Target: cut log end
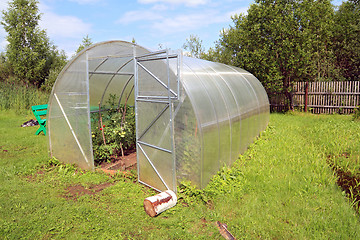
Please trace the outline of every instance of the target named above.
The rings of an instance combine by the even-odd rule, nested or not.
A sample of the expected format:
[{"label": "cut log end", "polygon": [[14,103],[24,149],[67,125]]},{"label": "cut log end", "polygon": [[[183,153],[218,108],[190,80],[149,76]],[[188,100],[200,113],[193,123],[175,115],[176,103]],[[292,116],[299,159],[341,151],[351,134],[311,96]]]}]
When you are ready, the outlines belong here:
[{"label": "cut log end", "polygon": [[157,215],[153,205],[152,204],[149,200],[145,199],[143,205],[144,205],[144,209],[147,214],[151,217],[155,217]]},{"label": "cut log end", "polygon": [[176,205],[177,201],[177,197],[175,193],[171,190],[167,190],[154,196],[149,197],[145,199],[143,204],[145,212],[151,217],[154,217],[164,211]]}]

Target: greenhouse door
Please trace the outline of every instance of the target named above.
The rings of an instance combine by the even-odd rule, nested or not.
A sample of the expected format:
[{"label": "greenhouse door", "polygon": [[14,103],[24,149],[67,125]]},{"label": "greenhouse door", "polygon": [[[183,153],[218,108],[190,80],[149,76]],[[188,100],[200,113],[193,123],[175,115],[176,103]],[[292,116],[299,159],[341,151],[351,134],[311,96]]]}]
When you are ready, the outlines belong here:
[{"label": "greenhouse door", "polygon": [[[168,189],[176,191],[175,160],[173,132],[173,111],[174,103],[178,101],[179,83],[179,54],[169,55],[168,50],[164,50],[136,57],[135,60],[135,101],[136,123],[136,136],[138,176],[138,181],[159,191],[163,191]],[[176,72],[174,73],[169,66],[175,66]]]}]

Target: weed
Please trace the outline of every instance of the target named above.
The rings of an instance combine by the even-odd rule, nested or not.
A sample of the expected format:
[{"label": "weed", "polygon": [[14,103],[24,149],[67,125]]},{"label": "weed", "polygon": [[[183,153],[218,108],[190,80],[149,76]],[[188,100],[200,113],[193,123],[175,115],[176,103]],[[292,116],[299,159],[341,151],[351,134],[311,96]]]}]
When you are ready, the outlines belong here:
[{"label": "weed", "polygon": [[26,113],[31,111],[31,106],[35,105],[46,104],[48,101],[48,97],[49,97],[48,93],[43,92],[35,87],[31,86],[26,86],[26,85],[14,82],[6,82],[0,81],[0,110],[13,110],[18,113]]},{"label": "weed", "polygon": [[354,120],[359,121],[360,119],[360,106],[358,106],[358,107],[354,109],[353,120],[356,121]]}]

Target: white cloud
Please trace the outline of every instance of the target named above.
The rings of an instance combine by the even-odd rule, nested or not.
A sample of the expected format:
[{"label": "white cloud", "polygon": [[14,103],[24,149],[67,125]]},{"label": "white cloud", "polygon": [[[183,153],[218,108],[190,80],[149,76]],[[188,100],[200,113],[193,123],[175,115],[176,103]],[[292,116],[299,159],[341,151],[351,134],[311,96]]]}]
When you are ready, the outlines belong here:
[{"label": "white cloud", "polygon": [[127,24],[138,21],[152,21],[162,19],[162,16],[156,11],[149,10],[145,10],[143,11],[139,10],[137,11],[130,11],[125,13],[121,18],[116,21],[116,23]]},{"label": "white cloud", "polygon": [[199,5],[203,5],[207,3],[209,1],[207,0],[138,0],[138,2],[143,4],[158,3],[176,4],[183,4],[190,7],[194,7]]},{"label": "white cloud", "polygon": [[76,17],[72,16],[61,16],[51,12],[45,12],[40,23],[41,28],[45,29],[50,37],[59,37],[72,38],[76,38],[80,36],[84,36],[91,31],[91,25],[82,21],[82,20]]},{"label": "white cloud", "polygon": [[75,2],[79,4],[92,4],[97,3],[103,1],[101,0],[72,0],[70,1]]},{"label": "white cloud", "polygon": [[210,10],[204,11],[200,13],[198,12],[190,14],[170,14],[164,11],[159,11],[152,9],[146,10],[130,11],[125,13],[116,23],[120,23],[125,25],[130,24],[134,22],[141,21],[144,26],[152,30],[157,33],[166,34],[164,35],[171,34],[181,32],[191,31],[203,28],[208,26],[212,24],[230,22],[231,16],[241,13],[246,13],[247,8],[241,8],[229,12],[221,13],[217,10]]},{"label": "white cloud", "polygon": [[152,27],[156,30],[165,34],[169,34],[177,32],[182,32],[201,28],[213,24],[225,22],[228,22],[232,13],[228,13],[221,15],[216,11],[209,11],[202,13],[197,13],[184,15],[184,14],[171,17],[165,18],[160,21],[153,23]]},{"label": "white cloud", "polygon": [[236,14],[246,14],[248,9],[248,7],[242,7],[244,8],[240,8],[236,10],[229,12],[226,14],[226,17],[229,19]]},{"label": "white cloud", "polygon": [[0,11],[4,10],[8,8],[8,0],[0,0]]},{"label": "white cloud", "polygon": [[43,13],[39,24],[42,29],[45,29],[51,41],[60,49],[64,50],[67,56],[71,57],[81,42],[83,37],[91,33],[92,29],[92,25],[83,21],[83,20],[77,17],[73,16],[67,16],[59,15],[53,12],[51,8],[44,4],[40,3],[39,8],[41,13]]},{"label": "white cloud", "polygon": [[164,4],[156,4],[150,9],[157,11],[164,11],[169,9],[169,7]]}]

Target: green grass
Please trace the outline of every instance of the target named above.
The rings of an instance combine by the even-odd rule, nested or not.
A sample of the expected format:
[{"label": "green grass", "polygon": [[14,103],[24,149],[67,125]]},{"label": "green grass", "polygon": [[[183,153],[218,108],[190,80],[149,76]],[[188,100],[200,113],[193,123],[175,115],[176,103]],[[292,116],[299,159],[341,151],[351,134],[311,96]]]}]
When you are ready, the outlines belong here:
[{"label": "green grass", "polygon": [[[336,177],[327,162],[331,161],[355,174],[360,172],[358,165],[359,155],[360,123],[351,121],[351,116],[323,116],[296,114],[292,115],[272,114],[269,128],[234,164],[232,168],[223,168],[203,191],[197,190],[189,186],[181,188],[178,205],[154,218],[148,217],[142,207],[143,199],[156,193],[135,182],[133,178],[120,175],[111,177],[102,173],[82,171],[72,166],[59,164],[54,160],[48,160],[46,137],[34,135],[36,127],[22,128],[18,126],[28,118],[6,111],[0,111],[0,239],[175,239],[223,239],[214,224],[215,220],[226,223],[230,232],[239,239],[360,239],[360,227],[359,216],[343,192],[336,184]],[[91,190],[94,185],[108,182],[113,184],[97,194],[80,196],[76,199],[70,199],[66,190],[69,186],[80,185]]]}]

